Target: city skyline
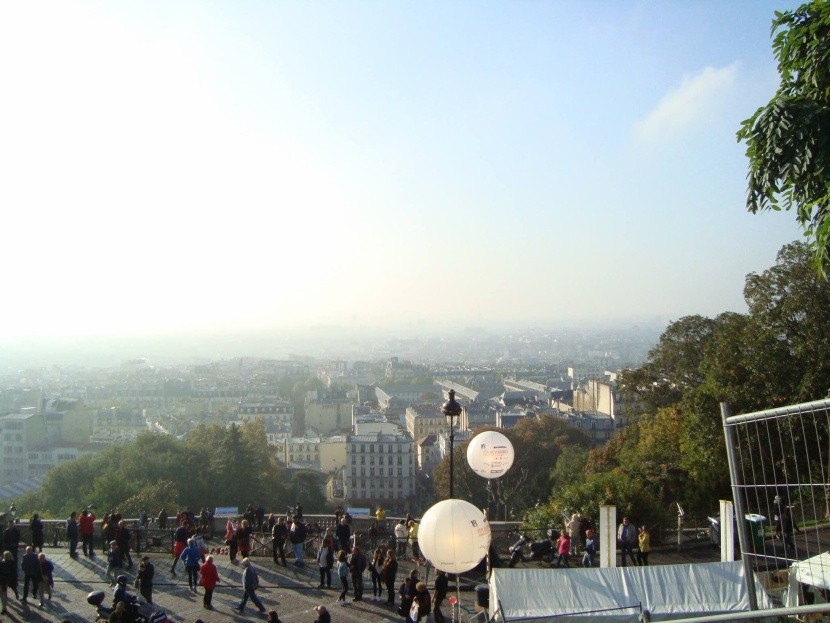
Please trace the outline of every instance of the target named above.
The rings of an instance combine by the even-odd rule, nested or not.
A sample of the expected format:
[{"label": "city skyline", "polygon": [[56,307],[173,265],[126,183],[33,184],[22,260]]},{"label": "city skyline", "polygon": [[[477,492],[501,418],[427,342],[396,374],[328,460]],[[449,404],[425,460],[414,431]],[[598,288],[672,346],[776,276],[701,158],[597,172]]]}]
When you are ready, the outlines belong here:
[{"label": "city skyline", "polygon": [[0,49],[8,60],[7,97],[0,104],[0,162],[8,180],[0,188],[7,234],[0,251],[6,294],[0,325],[0,345],[91,337],[302,330],[316,326],[420,332],[467,327],[546,326],[618,322],[665,322],[685,315],[743,311],[743,277],[773,265],[779,247],[802,236],[790,214],[748,215],[744,206],[746,159],[734,136],[741,122],[768,100],[778,81],[769,33],[773,13],[796,2],[735,2],[730,4],[631,2],[444,4],[319,3],[75,2],[9,3],[0,8]]}]

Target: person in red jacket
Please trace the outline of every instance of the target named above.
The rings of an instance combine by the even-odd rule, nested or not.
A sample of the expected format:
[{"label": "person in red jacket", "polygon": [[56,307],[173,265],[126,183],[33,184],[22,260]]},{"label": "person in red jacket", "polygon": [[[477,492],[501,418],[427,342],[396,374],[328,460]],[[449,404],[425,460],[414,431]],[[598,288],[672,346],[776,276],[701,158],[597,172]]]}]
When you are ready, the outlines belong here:
[{"label": "person in red jacket", "polygon": [[205,609],[212,610],[213,608],[211,602],[214,589],[219,580],[218,572],[213,560],[213,556],[208,555],[200,567],[200,578],[199,583],[203,586],[204,590],[203,605]]},{"label": "person in red jacket", "polygon": [[91,558],[94,557],[93,537],[94,531],[94,523],[96,519],[95,515],[87,509],[84,509],[78,521],[80,534],[82,539],[82,547],[84,555]]}]

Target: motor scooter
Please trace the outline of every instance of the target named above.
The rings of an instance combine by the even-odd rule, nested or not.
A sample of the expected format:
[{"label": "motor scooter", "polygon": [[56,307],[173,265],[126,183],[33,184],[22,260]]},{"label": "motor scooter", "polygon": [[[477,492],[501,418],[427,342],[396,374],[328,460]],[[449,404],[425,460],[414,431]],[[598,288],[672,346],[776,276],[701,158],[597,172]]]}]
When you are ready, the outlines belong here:
[{"label": "motor scooter", "polygon": [[511,555],[508,567],[512,568],[521,561],[526,562],[524,551],[525,546],[529,544],[529,559],[532,561],[537,561],[545,563],[552,563],[556,554],[555,542],[559,539],[559,531],[555,529],[549,529],[547,532],[547,538],[531,542],[527,535],[521,535],[519,541],[509,548]]},{"label": "motor scooter", "polygon": [[524,562],[524,548],[530,538],[525,535],[520,535],[519,540],[507,549],[511,553],[508,565],[509,568],[514,568],[519,561]]},{"label": "motor scooter", "polygon": [[[126,603],[125,614],[125,621],[129,621],[135,623],[172,623],[164,612],[160,611],[154,611],[151,605],[140,601],[133,595],[131,600]],[[93,591],[87,595],[87,602],[95,608],[97,616],[96,621],[108,621],[113,611],[113,607],[105,606],[103,602],[106,598],[106,593],[103,591]]]}]

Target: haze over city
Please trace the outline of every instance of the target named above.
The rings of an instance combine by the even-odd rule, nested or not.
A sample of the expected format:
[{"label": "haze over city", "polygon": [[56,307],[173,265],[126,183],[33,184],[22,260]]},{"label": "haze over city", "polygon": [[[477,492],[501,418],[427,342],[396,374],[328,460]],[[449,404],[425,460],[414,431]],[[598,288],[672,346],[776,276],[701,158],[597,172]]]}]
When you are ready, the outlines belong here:
[{"label": "haze over city", "polygon": [[6,234],[0,251],[5,296],[0,317],[0,344],[7,353],[64,344],[173,335],[252,336],[323,327],[365,334],[383,330],[419,334],[442,331],[645,323],[660,325],[684,315],[743,311],[743,277],[771,266],[781,245],[801,237],[791,214],[749,215],[744,208],[746,159],[734,136],[740,122],[770,98],[778,79],[768,34],[773,13],[796,3],[762,1],[720,3],[640,2],[512,3],[245,2],[19,2],[0,5],[0,52],[7,60],[0,108],[0,194]]}]

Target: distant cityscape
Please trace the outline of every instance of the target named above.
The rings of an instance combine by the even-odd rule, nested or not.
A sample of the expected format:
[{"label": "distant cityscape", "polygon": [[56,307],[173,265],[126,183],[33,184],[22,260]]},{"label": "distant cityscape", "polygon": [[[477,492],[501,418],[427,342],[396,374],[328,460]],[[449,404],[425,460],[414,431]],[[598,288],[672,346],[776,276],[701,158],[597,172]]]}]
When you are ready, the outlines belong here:
[{"label": "distant cityscape", "polygon": [[452,389],[464,409],[454,434],[456,443],[464,442],[482,428],[512,429],[521,419],[550,415],[584,431],[597,446],[603,444],[625,426],[633,408],[616,389],[619,371],[641,364],[658,339],[659,329],[634,328],[623,331],[576,331],[557,334],[536,330],[496,337],[471,329],[455,339],[383,339],[349,346],[333,341],[304,355],[234,357],[195,363],[159,364],[151,357],[131,359],[110,367],[91,367],[77,364],[36,366],[6,371],[0,377],[0,501],[37,489],[50,469],[118,443],[127,442],[146,431],[183,437],[200,424],[228,426],[260,418],[276,457],[288,468],[320,471],[326,475],[326,498],[356,506],[389,505],[415,496],[419,481],[428,477],[449,451],[449,427],[440,409]]}]

